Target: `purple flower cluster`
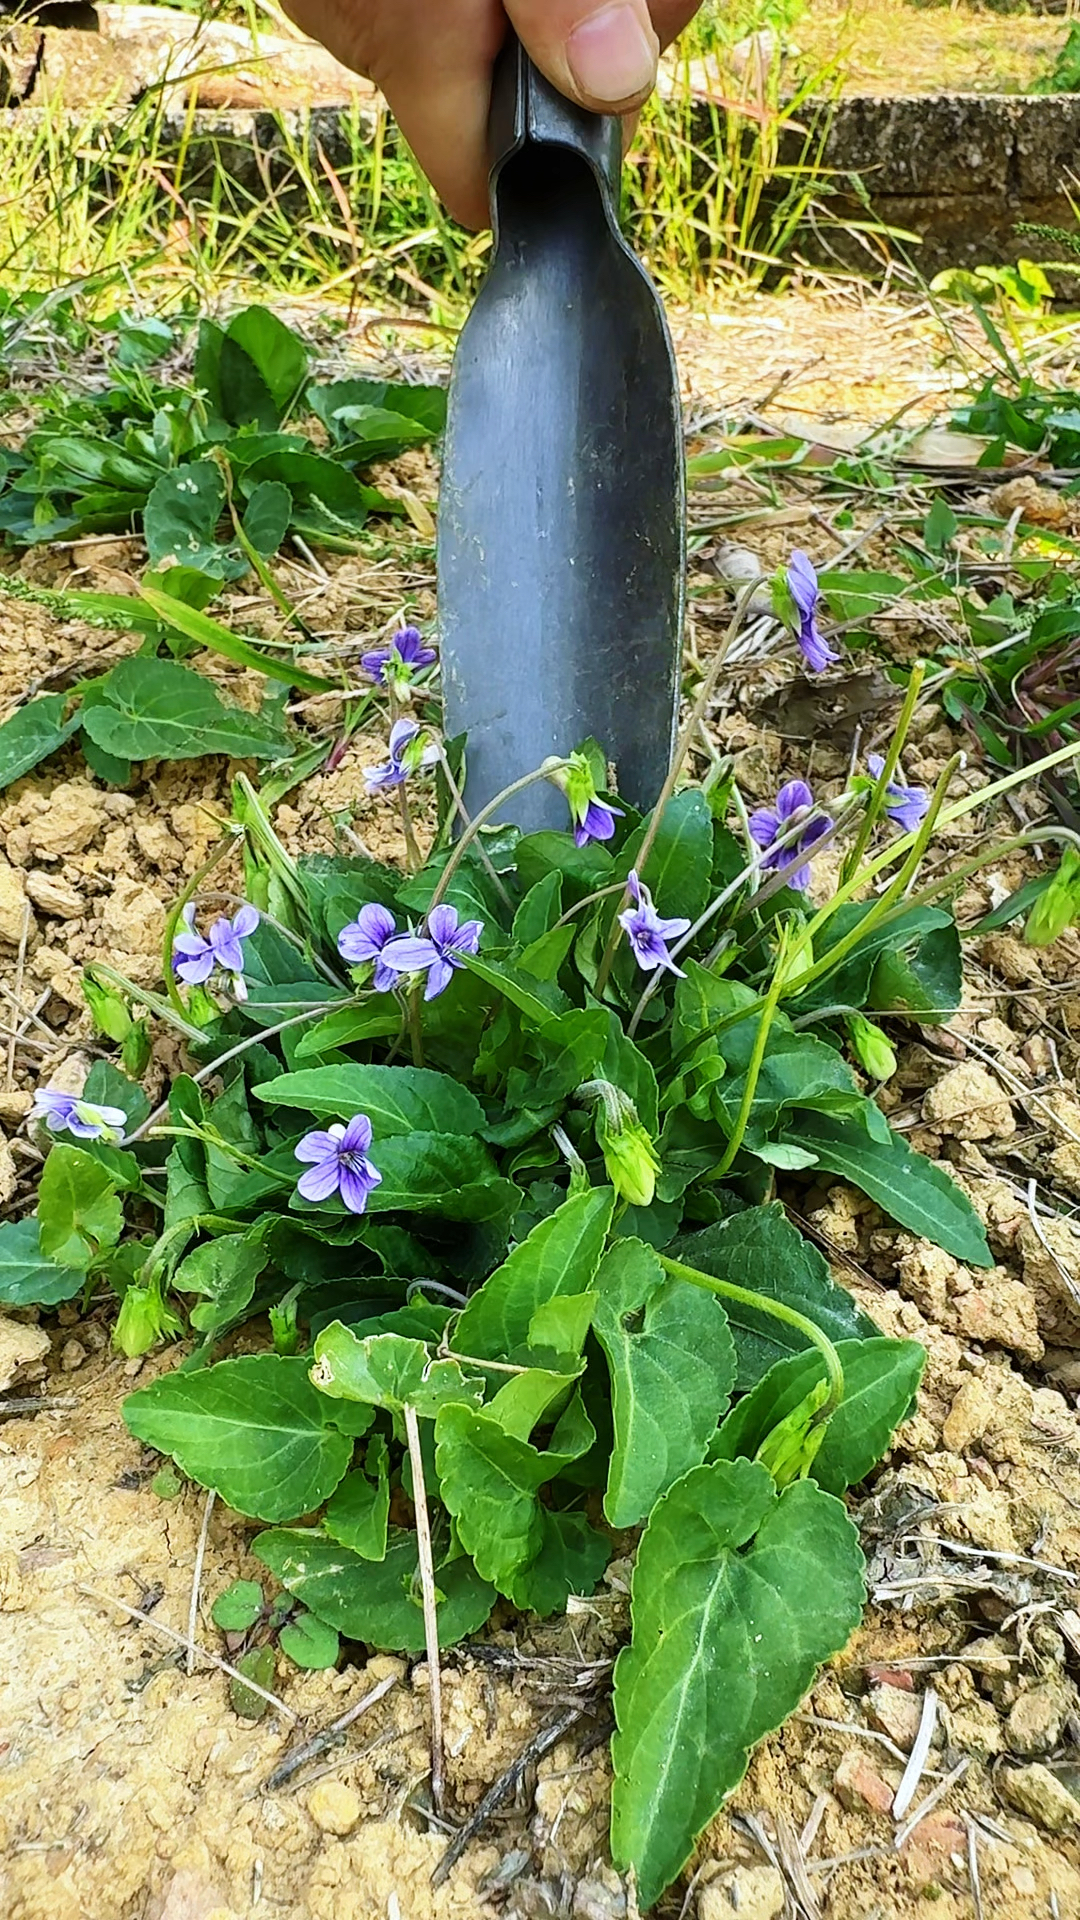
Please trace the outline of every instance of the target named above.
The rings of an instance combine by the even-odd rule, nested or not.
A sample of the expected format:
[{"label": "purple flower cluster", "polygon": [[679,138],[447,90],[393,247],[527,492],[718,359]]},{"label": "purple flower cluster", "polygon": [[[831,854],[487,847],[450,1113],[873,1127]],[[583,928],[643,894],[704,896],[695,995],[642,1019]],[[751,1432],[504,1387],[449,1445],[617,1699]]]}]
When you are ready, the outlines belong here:
[{"label": "purple flower cluster", "polygon": [[[885,811],[889,818],[906,833],[915,833],[928,813],[929,799],[925,789],[907,785],[894,776],[885,788]],[[867,763],[875,781],[880,780],[885,764],[884,756],[872,753],[867,755]]]},{"label": "purple flower cluster", "polygon": [[174,938],[172,963],[175,976],[188,985],[203,985],[217,972],[226,975],[236,1000],[243,1001],[247,996],[244,970],[245,962],[242,942],[255,931],[259,923],[259,914],[255,908],[245,903],[231,920],[221,917],[214,922],[207,936],[200,935],[195,926],[195,906],[189,901],[181,915],[183,929]]},{"label": "purple flower cluster", "polygon": [[365,1211],[370,1194],[381,1183],[382,1175],[367,1155],[372,1139],[372,1123],[366,1115],[358,1114],[346,1124],[334,1123],[328,1129],[311,1131],[301,1139],[294,1150],[295,1159],[309,1164],[309,1170],[300,1176],[296,1187],[300,1196],[312,1202],[321,1202],[338,1193],[350,1212],[360,1214]]},{"label": "purple flower cluster", "polygon": [[673,961],[668,950],[668,943],[688,930],[691,922],[685,918],[662,918],[658,915],[649,890],[641,881],[636,871],[631,870],[627,879],[627,888],[635,905],[618,915],[619,923],[627,935],[636,960],[643,971],[651,972],[659,968],[667,969],[681,978],[683,974]]},{"label": "purple flower cluster", "polygon": [[38,1088],[35,1094],[30,1119],[43,1119],[50,1132],[68,1132],[77,1139],[92,1140],[111,1139],[122,1134],[127,1125],[127,1116],[124,1110],[112,1106],[88,1102],[77,1096],[49,1088]]},{"label": "purple flower cluster", "polygon": [[387,646],[363,654],[361,660],[362,668],[377,684],[392,686],[399,694],[410,687],[416,675],[434,663],[436,654],[434,650],[426,646],[418,629],[410,626],[396,632]]},{"label": "purple flower cluster", "polygon": [[[764,870],[773,869],[783,873],[787,885],[797,891],[804,891],[811,884],[808,857],[814,846],[832,827],[832,821],[826,816],[810,819],[814,806],[813,794],[806,782],[796,779],[785,784],[779,791],[775,808],[759,808],[749,818],[750,835],[765,854],[760,864]],[[776,845],[777,841],[803,820],[808,822],[803,832],[785,846]]]},{"label": "purple flower cluster", "polygon": [[428,915],[425,934],[399,934],[394,916],[384,907],[373,903],[363,906],[355,921],[343,928],[338,938],[339,953],[352,964],[374,964],[373,987],[381,993],[396,988],[401,976],[426,975],[425,1000],[435,999],[450,983],[454,972],[464,965],[464,956],[477,953],[484,923],[474,920],[460,925],[457,909],[447,903],[434,907]]}]

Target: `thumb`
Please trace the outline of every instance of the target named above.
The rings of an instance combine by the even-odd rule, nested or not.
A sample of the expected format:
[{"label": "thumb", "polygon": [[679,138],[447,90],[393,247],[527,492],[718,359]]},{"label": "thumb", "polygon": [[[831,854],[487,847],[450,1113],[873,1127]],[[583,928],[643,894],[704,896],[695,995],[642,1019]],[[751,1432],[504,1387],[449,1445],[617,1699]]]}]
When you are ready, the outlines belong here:
[{"label": "thumb", "polygon": [[570,98],[595,111],[625,113],[641,105],[655,85],[659,47],[647,0],[586,0],[505,0],[506,10],[529,56],[552,83]]}]

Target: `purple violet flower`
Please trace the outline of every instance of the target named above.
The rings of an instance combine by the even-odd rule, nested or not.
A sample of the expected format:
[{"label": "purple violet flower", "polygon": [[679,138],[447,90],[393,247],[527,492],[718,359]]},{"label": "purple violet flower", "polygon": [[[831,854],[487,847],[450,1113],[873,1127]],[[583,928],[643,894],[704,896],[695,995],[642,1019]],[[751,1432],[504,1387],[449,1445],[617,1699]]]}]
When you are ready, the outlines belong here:
[{"label": "purple violet flower", "polygon": [[416,673],[433,664],[436,658],[435,650],[425,646],[419,630],[410,626],[396,632],[387,646],[362,654],[361,666],[377,684],[384,685],[391,683],[409,685]]},{"label": "purple violet flower", "polygon": [[364,1213],[371,1192],[381,1183],[382,1175],[366,1155],[372,1141],[372,1125],[367,1115],[357,1114],[347,1124],[335,1123],[325,1130],[314,1130],[303,1137],[294,1150],[296,1160],[311,1163],[309,1170],[299,1177],[296,1192],[311,1202],[322,1202],[338,1192],[347,1209],[356,1214]]},{"label": "purple violet flower", "polygon": [[750,816],[749,827],[752,838],[765,851],[761,866],[763,870],[774,869],[783,873],[787,885],[798,892],[809,887],[811,875],[807,859],[815,843],[832,828],[832,821],[824,816],[811,820],[797,839],[782,847],[774,845],[778,839],[801,821],[809,818],[814,806],[812,791],[804,781],[796,779],[785,784],[779,791],[775,808],[759,808]]},{"label": "purple violet flower", "polygon": [[[885,811],[889,818],[906,833],[915,833],[925,818],[929,808],[929,800],[925,789],[907,785],[894,776],[885,788]],[[872,753],[867,756],[867,763],[875,781],[880,779],[885,763],[884,756]]]},{"label": "purple violet flower", "polygon": [[49,1088],[37,1088],[30,1119],[44,1119],[49,1132],[56,1133],[66,1130],[78,1139],[91,1140],[110,1139],[123,1133],[127,1125],[127,1114],[117,1107],[88,1102],[77,1096]]},{"label": "purple violet flower", "polygon": [[786,584],[799,619],[797,638],[807,666],[811,672],[818,673],[839,660],[840,655],[829,648],[817,626],[816,613],[820,597],[817,572],[808,556],[799,549],[792,553],[786,576]]},{"label": "purple violet flower", "polygon": [[574,834],[575,844],[580,848],[594,841],[603,842],[611,839],[614,835],[616,817],[623,817],[623,810],[592,797],[587,803],[580,814],[575,815]]},{"label": "purple violet flower", "polygon": [[427,973],[424,999],[429,1002],[443,992],[450,982],[454,971],[462,968],[464,955],[476,954],[484,924],[476,919],[459,926],[457,909],[448,904],[440,904],[429,913],[426,924],[427,936],[407,936],[390,942],[383,950],[383,964],[396,973],[407,974]]},{"label": "purple violet flower", "polygon": [[355,921],[342,928],[337,942],[340,955],[352,964],[361,965],[374,963],[373,987],[378,992],[390,992],[398,985],[397,974],[386,965],[383,956],[384,948],[397,936],[397,923],[391,912],[380,904],[370,903],[362,907]]},{"label": "purple violet flower", "polygon": [[245,903],[231,920],[224,917],[217,918],[204,938],[195,928],[195,905],[189,901],[181,915],[183,930],[176,934],[173,944],[173,971],[187,985],[204,985],[216,970],[227,975],[234,997],[242,1002],[247,996],[244,970],[245,962],[242,942],[255,931],[259,923],[259,914],[255,908]]},{"label": "purple violet flower", "polygon": [[681,977],[685,977],[669,955],[667,943],[687,931],[691,923],[687,918],[661,918],[657,913],[649,890],[640,880],[636,871],[630,870],[626,884],[635,906],[619,914],[619,923],[626,933],[638,964],[645,972],[664,968]]},{"label": "purple violet flower", "polygon": [[399,719],[392,726],[389,739],[389,761],[381,767],[364,769],[368,794],[402,785],[409,776],[419,768],[433,764],[438,758],[438,750],[433,744],[425,746],[421,743],[421,729],[416,722],[406,719]]}]

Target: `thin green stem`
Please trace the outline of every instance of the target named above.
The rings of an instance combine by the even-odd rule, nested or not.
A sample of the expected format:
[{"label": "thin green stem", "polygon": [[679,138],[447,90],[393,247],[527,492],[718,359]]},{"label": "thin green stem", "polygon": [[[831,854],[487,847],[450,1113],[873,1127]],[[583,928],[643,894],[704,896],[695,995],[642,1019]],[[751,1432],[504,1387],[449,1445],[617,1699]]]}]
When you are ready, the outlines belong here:
[{"label": "thin green stem", "polygon": [[857,870],[864,856],[875,826],[883,811],[887,790],[895,774],[921,692],[926,671],[926,663],[917,660],[912,667],[907,691],[898,721],[887,751],[881,773],[876,782],[858,834],[841,868],[841,883],[847,881]]},{"label": "thin green stem", "polygon": [[407,993],[409,1031],[413,1065],[421,1069],[424,1065],[421,1011],[421,997],[422,983],[418,980]]},{"label": "thin green stem", "polygon": [[[361,1002],[347,1000],[336,1003],[325,1003],[310,1008],[268,1029],[261,1029],[246,1038],[191,1076],[194,1085],[201,1085],[225,1065],[255,1045],[264,1043],[289,1029],[324,1016],[330,1011],[338,1011],[342,1007]],[[131,1134],[126,1136],[122,1144],[127,1148],[145,1135],[169,1112],[169,1103],[167,1099]],[[202,1041],[206,1035],[197,1029],[191,1029]]]},{"label": "thin green stem", "polygon": [[116,970],[96,960],[87,970],[92,976],[122,990],[137,1004],[146,1008],[193,1042],[204,1042],[206,1037],[204,1030],[186,1018],[183,1010],[179,1011],[163,996],[138,986]]},{"label": "thin green stem", "polygon": [[565,769],[570,763],[564,760],[554,760],[511,783],[495,796],[471,821],[456,844],[440,877],[430,903],[429,912],[442,902],[468,847],[485,824],[515,795],[540,781],[549,779],[553,773]]},{"label": "thin green stem", "polygon": [[[463,796],[448,759],[443,742],[437,741],[440,765],[455,809],[465,830],[471,826],[471,817],[466,807]],[[505,907],[512,912],[514,902],[481,841],[476,848],[483,867]]]},{"label": "thin green stem", "polygon": [[825,1422],[843,1401],[845,1387],[842,1365],[835,1346],[814,1322],[786,1304],[729,1282],[722,1281],[660,1253],[657,1257],[661,1265],[670,1276],[757,1310],[780,1321],[796,1330],[823,1355],[829,1386],[829,1396],[817,1415],[816,1425]]},{"label": "thin green stem", "polygon": [[789,945],[788,932],[786,928],[781,933],[771,984],[762,1009],[747,1072],[746,1081],[736,1121],[723,1155],[715,1171],[715,1178],[723,1178],[730,1169],[742,1144],[750,1117],[771,1028],[785,980],[786,962]]}]

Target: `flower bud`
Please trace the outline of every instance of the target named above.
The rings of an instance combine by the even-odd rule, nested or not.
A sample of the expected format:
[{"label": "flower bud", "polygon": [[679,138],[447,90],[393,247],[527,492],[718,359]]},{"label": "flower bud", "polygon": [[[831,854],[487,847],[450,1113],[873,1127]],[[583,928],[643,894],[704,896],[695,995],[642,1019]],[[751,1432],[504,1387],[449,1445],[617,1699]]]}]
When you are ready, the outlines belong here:
[{"label": "flower bud", "polygon": [[165,1337],[178,1337],[183,1330],[179,1316],[166,1304],[155,1284],[145,1287],[133,1284],[125,1292],[113,1336],[113,1343],[129,1358],[136,1358],[150,1351]]},{"label": "flower bud", "polygon": [[83,995],[91,1014],[96,1030],[118,1044],[124,1044],[132,1024],[131,1016],[123,998],[118,992],[96,980],[90,973],[83,974],[82,985]]},{"label": "flower bud", "polygon": [[853,1013],[845,1016],[851,1048],[861,1066],[873,1078],[881,1082],[889,1080],[897,1070],[896,1053],[884,1032],[861,1014]]},{"label": "flower bud", "polygon": [[798,1405],[766,1437],[757,1450],[756,1460],[770,1471],[778,1489],[782,1490],[794,1481],[806,1477],[825,1436],[828,1423],[814,1420],[829,1394],[829,1382],[822,1378]]},{"label": "flower bud", "polygon": [[1073,846],[1066,846],[1057,870],[1031,910],[1024,931],[1025,944],[1038,947],[1050,945],[1070,926],[1080,920],[1080,854]]},{"label": "flower bud", "polygon": [[598,1139],[608,1175],[618,1195],[630,1205],[648,1207],[654,1200],[656,1177],[660,1170],[660,1163],[650,1136],[636,1116],[612,1129],[608,1126],[605,1117],[598,1122]]},{"label": "flower bud", "polygon": [[782,624],[793,632],[798,630],[800,623],[799,613],[794,601],[788,581],[786,568],[780,568],[771,577],[769,583],[773,615]]}]

